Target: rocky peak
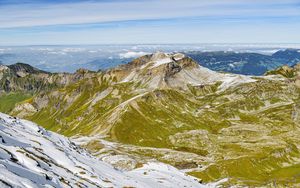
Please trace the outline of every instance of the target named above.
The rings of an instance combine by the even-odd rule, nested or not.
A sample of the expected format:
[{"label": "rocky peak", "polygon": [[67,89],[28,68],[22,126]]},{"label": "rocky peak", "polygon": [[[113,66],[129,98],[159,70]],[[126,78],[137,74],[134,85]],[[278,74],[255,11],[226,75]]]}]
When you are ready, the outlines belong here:
[{"label": "rocky peak", "polygon": [[19,77],[24,77],[30,74],[38,74],[43,73],[48,74],[47,72],[40,70],[31,66],[27,64],[21,63],[15,63],[17,64],[9,65],[8,67],[11,71]]},{"label": "rocky peak", "polygon": [[152,61],[158,61],[163,59],[170,58],[170,55],[166,53],[161,52],[157,52],[153,54],[152,53],[151,60]]},{"label": "rocky peak", "polygon": [[190,58],[181,53],[172,53],[168,54],[168,53],[157,52],[152,55],[149,62],[142,66],[141,69],[145,68],[149,69],[153,69],[174,68],[178,69],[179,66],[181,69],[189,67],[191,67],[195,68],[199,66],[197,62],[196,62]]},{"label": "rocky peak", "polygon": [[219,89],[223,90],[234,85],[241,83],[254,82],[252,78],[246,76],[230,74],[220,73],[213,71],[201,66],[195,61],[191,58],[183,54],[179,53],[166,53],[158,52],[153,54],[146,57],[142,57],[137,59],[144,59],[143,63],[137,64],[135,63],[136,66],[131,66],[130,69],[113,69],[115,74],[113,76],[117,75],[118,82],[128,82],[137,83],[149,89],[166,88],[177,88],[185,90],[188,90],[189,86],[195,86],[211,84],[218,82],[222,83]]},{"label": "rocky peak", "polygon": [[280,75],[293,81],[298,88],[300,88],[300,62],[296,64],[295,65],[290,67],[291,66],[285,65],[280,67],[274,70],[266,72],[265,75]]},{"label": "rocky peak", "polygon": [[299,76],[300,72],[300,63],[296,64],[293,66],[291,66],[285,65],[277,68],[277,69],[269,71],[266,72],[265,75],[282,75],[283,77],[290,78],[296,78],[294,77]]}]

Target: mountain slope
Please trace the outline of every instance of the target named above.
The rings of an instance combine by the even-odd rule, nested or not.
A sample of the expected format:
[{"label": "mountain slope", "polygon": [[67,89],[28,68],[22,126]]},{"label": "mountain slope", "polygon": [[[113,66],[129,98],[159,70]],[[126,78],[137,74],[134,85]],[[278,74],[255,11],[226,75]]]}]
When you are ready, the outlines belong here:
[{"label": "mountain slope", "polygon": [[174,168],[161,163],[151,163],[147,164],[141,168],[127,172],[118,171],[111,166],[91,156],[84,150],[80,148],[66,138],[54,133],[47,131],[28,121],[17,119],[0,113],[0,186],[3,187],[204,187],[193,178],[188,176]]},{"label": "mountain slope", "polygon": [[11,113],[20,117],[24,117],[40,124],[47,129],[75,138],[87,138],[79,144],[85,147],[96,156],[102,158],[115,158],[112,156],[126,154],[131,158],[126,161],[146,162],[154,158],[175,166],[201,179],[206,183],[225,179],[229,181],[223,183],[224,187],[233,185],[261,187],[270,186],[275,181],[277,185],[288,185],[295,186],[300,183],[297,179],[300,159],[299,146],[299,133],[300,120],[299,115],[300,93],[297,80],[279,75],[272,75],[256,77],[219,73],[200,66],[192,59],[182,54],[173,54],[157,53],[138,58],[128,64],[102,72],[92,73],[87,77],[83,77],[62,87],[37,94],[29,100],[20,103]]}]

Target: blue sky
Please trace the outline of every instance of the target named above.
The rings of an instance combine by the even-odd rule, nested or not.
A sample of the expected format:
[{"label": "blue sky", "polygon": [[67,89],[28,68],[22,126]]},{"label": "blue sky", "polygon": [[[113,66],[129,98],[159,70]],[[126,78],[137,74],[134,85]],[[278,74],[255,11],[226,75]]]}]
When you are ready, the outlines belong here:
[{"label": "blue sky", "polygon": [[158,43],[300,43],[300,0],[176,0],[88,0],[18,0],[0,0],[0,45],[28,45],[51,44],[103,44]]}]

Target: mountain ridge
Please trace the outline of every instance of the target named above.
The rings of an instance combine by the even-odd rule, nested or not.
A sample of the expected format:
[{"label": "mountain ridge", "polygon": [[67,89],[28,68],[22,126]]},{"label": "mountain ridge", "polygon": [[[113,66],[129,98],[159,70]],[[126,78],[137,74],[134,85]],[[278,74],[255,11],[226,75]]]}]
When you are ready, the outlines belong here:
[{"label": "mountain ridge", "polygon": [[[273,74],[266,76],[247,76],[216,72],[201,66],[185,55],[174,53],[169,54],[159,53],[152,55],[148,55],[135,59],[132,63],[114,68],[109,70],[92,73],[82,70],[82,74],[79,78],[51,90],[38,93],[27,100],[19,103],[10,113],[16,116],[25,118],[35,122],[48,129],[70,137],[83,137],[85,141],[81,142],[82,147],[87,148],[94,155],[101,158],[126,155],[125,162],[118,161],[113,164],[127,168],[134,168],[136,163],[148,161],[153,158],[180,168],[188,173],[201,179],[204,183],[215,182],[225,178],[228,180],[222,183],[224,187],[233,185],[262,187],[271,185],[275,178],[278,185],[289,184],[296,175],[292,169],[298,169],[298,160],[300,156],[297,144],[299,131],[299,112],[300,92],[295,80],[278,74]],[[281,179],[279,175],[282,171],[290,175]],[[241,168],[248,169],[241,173]],[[297,185],[297,181],[292,185]]]},{"label": "mountain ridge", "polygon": [[298,49],[287,49],[283,50],[280,50],[270,55],[266,55],[257,53],[243,52],[226,51],[208,52],[204,52],[194,51],[186,52],[185,54],[191,57],[204,66],[213,70],[218,71],[229,72],[239,74],[259,76],[270,70],[275,69],[286,64],[287,65],[291,66],[299,62],[300,62],[300,53]]}]

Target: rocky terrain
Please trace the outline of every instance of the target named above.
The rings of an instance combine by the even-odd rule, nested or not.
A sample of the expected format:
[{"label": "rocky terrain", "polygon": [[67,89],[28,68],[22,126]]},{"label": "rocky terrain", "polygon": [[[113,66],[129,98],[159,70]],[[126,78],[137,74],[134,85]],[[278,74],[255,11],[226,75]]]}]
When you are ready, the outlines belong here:
[{"label": "rocky terrain", "polygon": [[[291,68],[285,67],[269,72],[264,76],[247,76],[215,72],[200,65],[192,59],[183,54],[174,54],[156,53],[138,58],[127,64],[106,71],[92,72],[81,70],[74,74],[54,74],[38,73],[37,76],[46,75],[43,79],[47,85],[56,83],[47,90],[39,90],[22,100],[15,102],[9,113],[15,116],[22,117],[37,123],[49,130],[57,132],[69,137],[76,143],[87,149],[94,155],[120,169],[132,170],[154,159],[170,164],[200,179],[205,183],[221,181],[223,186],[253,186],[257,187],[274,186],[290,187],[299,186],[300,155],[299,150],[300,116],[300,103],[297,67]],[[13,92],[4,89],[3,97],[15,94],[20,88]],[[21,78],[30,77],[31,74]]]}]

